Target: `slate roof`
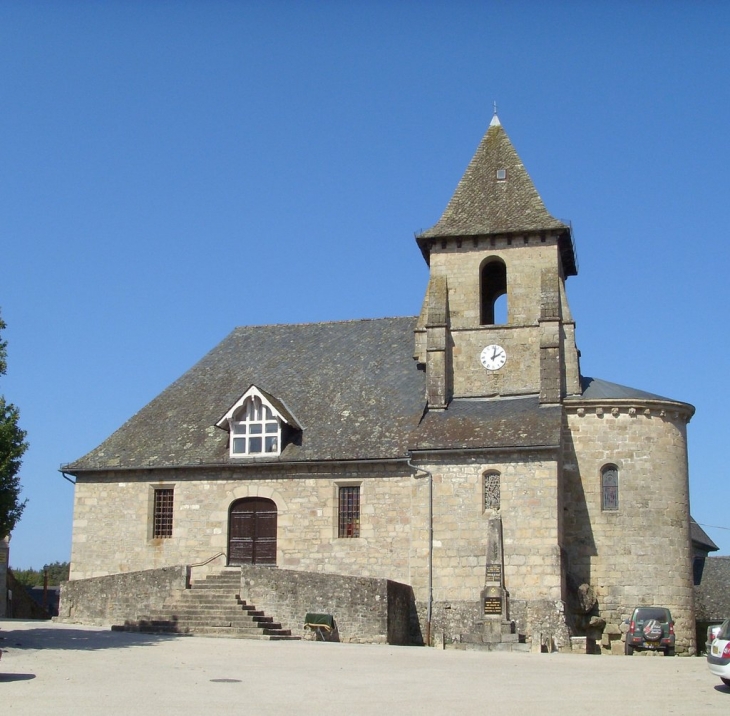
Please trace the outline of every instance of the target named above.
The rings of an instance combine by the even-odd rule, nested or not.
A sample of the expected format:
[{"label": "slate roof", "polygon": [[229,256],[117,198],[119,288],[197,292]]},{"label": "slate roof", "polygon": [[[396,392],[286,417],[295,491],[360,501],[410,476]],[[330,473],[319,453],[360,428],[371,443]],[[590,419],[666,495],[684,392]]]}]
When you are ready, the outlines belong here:
[{"label": "slate roof", "polygon": [[[406,458],[409,450],[542,447],[558,446],[560,440],[561,406],[540,407],[537,396],[491,400],[453,400],[446,411],[425,412],[425,375],[413,358],[415,317],[310,324],[238,327],[204,358],[94,450],[62,469],[73,474],[96,470],[154,468],[205,465],[249,465],[259,463]],[[252,385],[281,402],[296,417],[303,431],[287,444],[281,455],[231,459],[227,445],[228,433],[215,426],[221,416]]]},{"label": "slate roof", "polygon": [[469,399],[455,399],[449,405],[447,410],[428,412],[411,436],[409,446],[411,450],[488,448],[557,447],[560,443],[562,407],[558,406],[540,406],[538,396],[479,400]]},{"label": "slate roof", "polygon": [[706,558],[702,575],[701,583],[695,587],[695,614],[697,621],[721,621],[730,617],[730,556],[714,556]]},{"label": "slate roof", "polygon": [[671,399],[655,394],[621,385],[603,380],[585,376],[581,376],[582,399],[618,399],[653,400],[678,402]]},{"label": "slate roof", "polygon": [[[418,423],[425,407],[425,376],[413,359],[415,317],[309,324],[238,327],[205,357],[93,451],[62,469],[70,473],[111,468],[167,467],[202,464],[232,464],[249,465],[254,462],[373,459],[405,457],[407,436]],[[252,384],[285,403],[303,427],[299,443],[288,444],[279,457],[229,458],[227,445],[228,433],[214,426],[221,416]]]},{"label": "slate roof", "polygon": [[[425,256],[428,252],[428,240],[437,238],[551,230],[563,230],[561,249],[566,276],[577,274],[574,251],[568,225],[556,219],[548,212],[531,179],[501,124],[495,115],[445,210],[436,225],[420,234],[417,239]],[[497,177],[497,170],[506,170],[506,179],[500,181]]]},{"label": "slate roof", "polygon": [[[425,375],[413,358],[415,317],[308,324],[238,327],[196,365],[129,420],[96,449],[61,469],[72,474],[95,470],[157,468],[205,465],[249,465],[259,463],[404,459],[410,450],[427,450],[553,448],[560,444],[562,406],[541,406],[537,396],[490,399],[454,399],[445,410],[425,411]],[[230,458],[227,433],[215,424],[252,384],[295,416],[301,431],[296,432],[279,456]],[[669,399],[595,379],[583,378],[584,398]]]},{"label": "slate roof", "polygon": [[697,547],[707,552],[720,550],[719,548],[696,521],[690,516],[690,530],[693,546]]}]

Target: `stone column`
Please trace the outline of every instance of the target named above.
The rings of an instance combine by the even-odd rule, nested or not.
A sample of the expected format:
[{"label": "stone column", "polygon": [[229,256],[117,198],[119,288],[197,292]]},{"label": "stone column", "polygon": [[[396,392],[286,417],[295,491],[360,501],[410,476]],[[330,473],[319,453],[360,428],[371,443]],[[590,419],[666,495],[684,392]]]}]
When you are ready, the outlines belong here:
[{"label": "stone column", "polygon": [[495,516],[488,520],[487,551],[485,584],[481,597],[484,639],[490,642],[502,642],[503,624],[508,623],[508,610],[503,575],[503,560],[502,527],[501,517]]}]

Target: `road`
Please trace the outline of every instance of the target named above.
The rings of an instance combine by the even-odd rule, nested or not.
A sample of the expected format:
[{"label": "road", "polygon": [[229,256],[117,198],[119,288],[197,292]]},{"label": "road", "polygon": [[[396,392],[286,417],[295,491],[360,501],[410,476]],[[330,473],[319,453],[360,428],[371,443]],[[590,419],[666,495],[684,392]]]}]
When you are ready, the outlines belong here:
[{"label": "road", "polygon": [[0,620],[0,709],[4,715],[69,714],[84,716],[215,714],[329,715],[448,714],[568,716],[602,712],[722,715],[730,714],[730,689],[709,673],[703,658],[496,653],[313,642],[274,642],[116,633],[103,628],[41,622]]}]

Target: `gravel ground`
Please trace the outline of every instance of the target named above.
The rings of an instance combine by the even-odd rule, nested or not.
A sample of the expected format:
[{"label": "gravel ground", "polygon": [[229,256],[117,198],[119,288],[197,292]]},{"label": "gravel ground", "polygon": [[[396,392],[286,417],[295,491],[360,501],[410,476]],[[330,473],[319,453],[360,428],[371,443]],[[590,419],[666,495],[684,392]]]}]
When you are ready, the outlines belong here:
[{"label": "gravel ground", "polygon": [[119,633],[100,628],[45,622],[0,620],[0,712],[4,714],[71,714],[75,716],[131,714],[179,715],[184,714],[338,714],[476,714],[569,716],[603,712],[685,714],[696,712],[706,716],[730,713],[730,689],[709,673],[704,658],[682,658],[491,653],[420,648],[302,642],[274,642]]}]

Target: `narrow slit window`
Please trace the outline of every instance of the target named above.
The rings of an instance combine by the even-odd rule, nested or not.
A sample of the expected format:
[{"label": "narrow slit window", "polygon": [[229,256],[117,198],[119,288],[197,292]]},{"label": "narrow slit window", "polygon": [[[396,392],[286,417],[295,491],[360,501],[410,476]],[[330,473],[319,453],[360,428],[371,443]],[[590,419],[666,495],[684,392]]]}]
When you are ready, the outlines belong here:
[{"label": "narrow slit window", "polygon": [[601,472],[602,504],[602,511],[615,511],[619,509],[619,499],[618,470],[616,466],[612,465],[606,465]]},{"label": "narrow slit window", "polygon": [[360,536],[360,486],[343,486],[339,488],[339,514],[338,537],[343,538],[355,538]]},{"label": "narrow slit window", "polygon": [[153,538],[172,538],[173,518],[174,490],[170,488],[154,489],[153,528]]},{"label": "narrow slit window", "polygon": [[484,510],[500,510],[500,473],[495,471],[491,471],[484,474]]}]

